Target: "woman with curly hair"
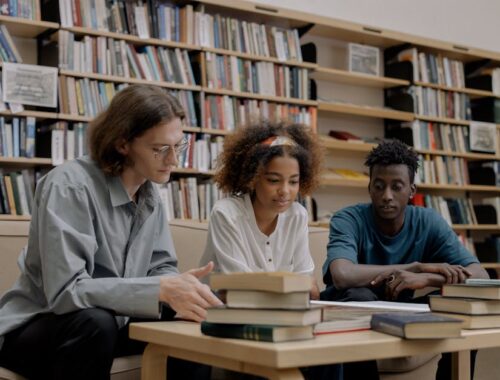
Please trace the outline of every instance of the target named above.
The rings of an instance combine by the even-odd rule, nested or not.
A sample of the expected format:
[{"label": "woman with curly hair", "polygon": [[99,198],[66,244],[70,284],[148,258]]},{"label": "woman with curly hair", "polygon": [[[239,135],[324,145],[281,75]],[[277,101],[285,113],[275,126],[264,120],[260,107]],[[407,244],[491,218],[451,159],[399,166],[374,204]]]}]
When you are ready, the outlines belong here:
[{"label": "woman with curly hair", "polygon": [[[308,217],[306,209],[295,201],[299,193],[303,196],[310,194],[318,183],[322,155],[320,146],[309,130],[297,124],[263,122],[240,129],[225,139],[224,150],[219,159],[219,168],[214,180],[229,197],[220,200],[215,204],[211,214],[207,243],[201,262],[206,263],[213,261],[215,265],[215,271],[224,272],[288,271],[312,275],[314,268],[314,264],[309,251],[308,234]],[[313,280],[311,298],[315,299],[319,297],[317,283]]]}]

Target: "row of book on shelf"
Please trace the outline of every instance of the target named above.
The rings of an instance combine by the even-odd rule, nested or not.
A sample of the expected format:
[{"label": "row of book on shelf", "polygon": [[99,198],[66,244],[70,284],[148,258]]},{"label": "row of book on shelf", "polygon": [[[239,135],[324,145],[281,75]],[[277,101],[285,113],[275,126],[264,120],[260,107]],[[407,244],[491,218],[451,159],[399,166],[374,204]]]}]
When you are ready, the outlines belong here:
[{"label": "row of book on shelf", "polygon": [[5,62],[22,63],[23,61],[21,56],[16,46],[13,41],[11,36],[5,24],[0,24],[0,61]]},{"label": "row of book on shelf", "polygon": [[183,49],[151,46],[136,46],[125,41],[102,36],[98,37],[85,36],[79,41],[75,40],[75,34],[61,29],[58,38],[59,69],[118,76],[125,78],[133,78],[158,81],[164,81],[189,85],[196,85],[196,81],[188,51]]},{"label": "row of book on shelf", "polygon": [[0,15],[17,17],[24,18],[32,20],[40,20],[41,18],[40,0],[23,0],[13,1],[3,0],[0,9]]},{"label": "row of book on shelf", "polygon": [[38,179],[41,174],[25,169],[19,171],[5,172],[0,168],[0,214],[27,216],[31,214],[33,203],[33,198],[36,178]]},{"label": "row of book on shelf", "polygon": [[404,44],[385,50],[385,71],[387,76],[393,76],[398,74],[403,71],[405,62],[409,63],[411,67],[412,78],[414,82],[419,82],[431,83],[456,88],[461,88],[465,87],[465,75],[463,62],[449,58],[440,54],[434,54],[429,52],[419,51],[418,48],[405,46]]},{"label": "row of book on shelf", "polygon": [[203,127],[209,129],[233,131],[239,126],[244,126],[262,119],[273,121],[287,120],[291,122],[305,124],[315,130],[317,119],[317,109],[313,107],[296,106],[285,104],[270,102],[266,100],[242,99],[229,96],[205,95],[203,103]]},{"label": "row of book on shelf", "polygon": [[184,168],[192,168],[201,171],[208,171],[216,168],[217,158],[223,149],[224,138],[221,136],[217,136],[206,134],[185,133],[184,136],[190,142],[188,147],[178,158],[179,162],[178,166]]},{"label": "row of book on shelf", "polygon": [[466,158],[447,156],[432,156],[428,154],[423,155],[419,155],[419,169],[415,178],[415,183],[440,184],[465,185],[470,184],[469,172]]},{"label": "row of book on shelf", "polygon": [[205,56],[207,79],[207,87],[215,89],[224,89],[241,92],[246,92],[274,96],[303,99],[305,100],[310,98],[308,69],[276,64],[271,62],[264,62],[248,60],[234,56],[220,55],[209,52],[205,52]]},{"label": "row of book on shelf", "polygon": [[409,86],[386,89],[386,105],[393,108],[421,115],[432,117],[452,118],[459,120],[470,120],[472,115],[470,97],[466,94],[457,92],[440,90],[432,88],[419,86]]},{"label": "row of book on shelf", "polygon": [[210,278],[210,287],[219,293],[225,301],[225,306],[207,309],[207,318],[201,325],[202,333],[209,336],[278,342],[283,341],[312,339],[315,335],[373,329],[377,331],[410,339],[424,339],[457,338],[461,336],[461,330],[500,327],[500,281],[496,280],[468,279],[465,284],[444,284],[441,295],[430,295],[430,305],[379,301],[369,302],[340,302],[310,301],[311,280],[308,276],[284,272],[251,273],[212,274]]},{"label": "row of book on shelf", "polygon": [[46,9],[44,19],[60,22],[63,27],[81,26],[101,30],[136,35],[142,38],[156,38],[200,46],[225,49],[267,57],[274,57],[280,60],[291,60],[302,61],[298,31],[294,29],[286,29],[237,19],[216,14],[205,13],[203,6],[198,6],[196,10],[191,4],[178,6],[157,0],[144,1],[140,0],[125,1],[121,0],[97,0],[90,2],[79,0],[51,0],[52,6]]}]

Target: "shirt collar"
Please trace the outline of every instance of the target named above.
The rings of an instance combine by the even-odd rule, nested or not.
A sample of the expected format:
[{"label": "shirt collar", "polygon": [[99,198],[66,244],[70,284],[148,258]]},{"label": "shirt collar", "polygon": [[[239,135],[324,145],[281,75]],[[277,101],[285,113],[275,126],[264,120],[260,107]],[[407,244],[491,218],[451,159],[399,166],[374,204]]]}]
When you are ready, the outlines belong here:
[{"label": "shirt collar", "polygon": [[110,199],[113,207],[120,206],[131,202],[132,201],[129,196],[119,176],[107,176],[106,179],[110,196]]}]

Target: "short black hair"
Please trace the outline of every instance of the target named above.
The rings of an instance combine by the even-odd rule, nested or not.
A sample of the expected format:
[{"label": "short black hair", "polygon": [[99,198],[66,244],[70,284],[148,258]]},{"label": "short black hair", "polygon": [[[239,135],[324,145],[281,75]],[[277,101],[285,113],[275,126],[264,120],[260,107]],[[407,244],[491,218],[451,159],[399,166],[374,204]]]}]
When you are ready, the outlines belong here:
[{"label": "short black hair", "polygon": [[379,144],[379,145],[372,149],[366,158],[365,164],[370,170],[370,177],[371,177],[373,166],[378,165],[385,166],[402,164],[407,166],[409,174],[410,182],[412,185],[414,182],[415,174],[419,166],[418,154],[409,146],[398,140],[385,140]]}]

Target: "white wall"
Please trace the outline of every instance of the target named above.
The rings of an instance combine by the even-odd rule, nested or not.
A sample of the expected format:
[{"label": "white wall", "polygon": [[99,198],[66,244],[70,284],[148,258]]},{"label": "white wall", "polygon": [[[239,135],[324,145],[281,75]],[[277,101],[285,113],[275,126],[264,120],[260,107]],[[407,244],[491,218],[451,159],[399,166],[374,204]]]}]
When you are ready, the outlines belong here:
[{"label": "white wall", "polygon": [[496,0],[306,0],[253,0],[259,3],[297,10],[350,21],[367,25],[434,39],[443,40],[472,47],[500,52],[500,1]]}]

